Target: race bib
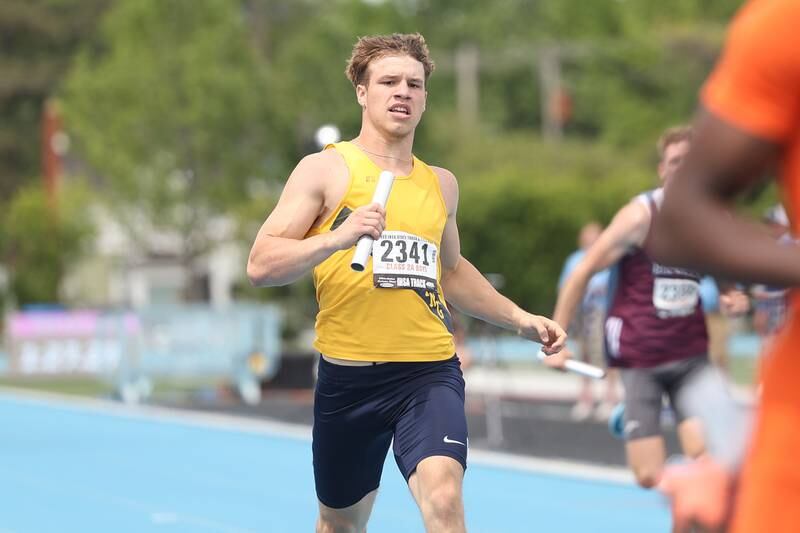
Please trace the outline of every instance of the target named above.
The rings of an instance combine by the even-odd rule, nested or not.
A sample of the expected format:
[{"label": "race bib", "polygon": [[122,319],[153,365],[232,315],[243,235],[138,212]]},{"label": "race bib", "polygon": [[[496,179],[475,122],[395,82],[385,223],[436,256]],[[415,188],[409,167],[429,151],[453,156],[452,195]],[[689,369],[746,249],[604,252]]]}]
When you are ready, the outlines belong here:
[{"label": "race bib", "polygon": [[373,283],[376,288],[415,288],[432,290],[436,289],[438,249],[434,243],[416,235],[397,231],[384,231],[378,239],[374,241],[372,249],[373,265]]},{"label": "race bib", "polygon": [[663,318],[681,316],[686,316],[692,314],[695,310],[699,300],[699,283],[695,280],[687,279],[661,278],[657,277],[654,279],[653,304],[657,311],[659,317]]}]

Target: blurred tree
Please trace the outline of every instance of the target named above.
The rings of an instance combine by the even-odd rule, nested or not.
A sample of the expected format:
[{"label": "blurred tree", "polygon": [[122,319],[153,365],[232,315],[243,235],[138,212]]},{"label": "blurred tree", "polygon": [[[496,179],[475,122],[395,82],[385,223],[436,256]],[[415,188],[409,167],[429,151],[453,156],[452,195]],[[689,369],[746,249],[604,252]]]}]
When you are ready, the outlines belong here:
[{"label": "blurred tree", "polygon": [[[488,8],[484,0],[340,0],[303,3],[318,15],[311,20],[295,17],[285,1],[260,0],[286,24],[272,23],[267,54],[269,71],[275,75],[275,100],[304,103],[280,107],[274,124],[281,124],[282,160],[292,165],[300,155],[317,148],[307,142],[316,126],[330,121],[340,126],[346,139],[357,134],[361,118],[342,70],[356,36],[397,31],[418,31],[425,35],[438,68],[429,83],[429,108],[416,136],[415,150],[422,159],[454,169],[462,184],[461,226],[464,231],[464,252],[485,271],[506,273],[506,291],[522,301],[547,310],[555,293],[555,282],[564,257],[575,248],[575,234],[582,223],[592,217],[607,218],[633,195],[655,184],[655,141],[664,127],[689,120],[695,104],[697,89],[718,51],[724,24],[740,3],[735,0],[679,0],[671,4],[614,0],[500,0]],[[574,112],[566,126],[567,142],[548,148],[537,137],[543,119],[539,59],[545,52],[556,52],[565,89],[573,96]],[[458,115],[456,49],[469,44],[478,45],[478,123],[467,129]]]},{"label": "blurred tree", "polygon": [[42,107],[46,98],[53,93],[69,65],[76,48],[90,36],[100,15],[112,0],[3,0],[0,5],[0,40],[2,51],[0,59],[0,204],[10,199],[18,187],[30,181],[31,176],[40,176],[40,132]]},{"label": "blurred tree", "polygon": [[[186,258],[203,249],[204,222],[224,211],[240,220],[242,241],[250,241],[297,159],[318,148],[311,139],[320,124],[336,123],[346,140],[358,133],[360,114],[342,69],[357,36],[396,31],[420,31],[427,39],[438,67],[429,85],[429,108],[416,136],[415,151],[425,160],[452,168],[461,179],[466,204],[485,195],[496,200],[498,233],[515,234],[521,227],[507,216],[516,209],[524,223],[550,227],[557,237],[543,242],[554,256],[526,285],[514,286],[517,276],[509,276],[509,290],[530,301],[548,302],[563,255],[569,252],[585,212],[611,212],[631,195],[652,184],[653,144],[663,127],[687,121],[693,110],[698,87],[717,53],[724,24],[741,2],[737,0],[677,0],[673,2],[618,0],[499,0],[489,8],[485,0],[216,0],[120,1],[106,21],[98,44],[82,54],[66,88],[67,120],[88,162],[106,179],[105,193],[114,199],[134,235],[140,227],[132,215],[143,213],[159,226],[182,230]],[[566,142],[547,148],[538,139],[548,99],[542,88],[541,61],[553,53],[562,79],[559,90],[571,96],[572,112],[564,130]],[[477,121],[470,128],[463,127],[459,82],[456,50],[474,44],[478,51]],[[469,235],[465,249],[490,262],[499,240],[482,229]],[[516,188],[521,182],[523,194],[507,201],[520,204],[504,212],[502,188]],[[523,199],[531,210],[556,219],[554,226],[523,212]],[[475,209],[489,217],[489,206],[475,200]],[[581,207],[559,211],[550,201]],[[471,208],[464,208],[466,226],[471,225]],[[530,248],[505,262],[524,258]]]},{"label": "blurred tree", "polygon": [[538,313],[550,313],[556,292],[556,281],[565,257],[576,248],[576,234],[585,222],[595,219],[608,223],[614,212],[635,194],[656,185],[655,169],[648,170],[643,162],[604,146],[573,141],[557,144],[545,143],[531,135],[519,134],[498,139],[482,138],[460,150],[453,167],[457,174],[461,165],[474,169],[466,180],[461,180],[459,218],[463,254],[485,273],[501,273],[506,280],[502,291],[516,301]]},{"label": "blurred tree", "polygon": [[87,187],[75,181],[61,191],[56,209],[41,184],[27,185],[18,190],[0,220],[5,231],[5,237],[1,244],[5,256],[9,258],[11,296],[19,306],[34,303],[54,303],[59,301],[60,284],[70,264],[80,256],[93,235],[93,227],[86,208],[89,203],[90,193]]},{"label": "blurred tree", "polygon": [[[346,139],[357,134],[360,119],[351,88],[341,73],[352,44],[357,36],[396,31],[420,31],[427,39],[438,68],[429,85],[429,112],[418,130],[416,146],[421,155],[436,160],[447,156],[449,148],[476,128],[501,133],[510,130],[539,130],[543,121],[542,110],[547,105],[539,69],[542,56],[554,54],[563,74],[562,93],[571,95],[574,109],[566,133],[634,149],[649,149],[650,141],[663,127],[686,120],[693,110],[697,88],[713,60],[721,40],[724,24],[740,3],[736,0],[680,0],[669,4],[620,0],[500,0],[489,10],[484,0],[245,0],[254,34],[268,68],[276,100],[290,103],[277,107],[270,125],[276,131],[275,156],[277,175],[286,174],[300,156],[318,148],[309,140],[319,124],[337,123]],[[478,124],[466,130],[458,113],[457,51],[468,44],[478,46]],[[438,130],[435,139],[428,122],[444,120],[452,121],[450,130]]]},{"label": "blurred tree", "polygon": [[224,0],[128,0],[119,2],[104,19],[98,46],[81,52],[63,91],[66,122],[87,162],[102,178],[101,194],[114,205],[115,213],[143,252],[150,251],[153,232],[168,231],[179,234],[182,247],[172,251],[186,266],[216,243],[211,228],[218,216],[246,197],[253,182],[263,180],[273,134],[268,121],[272,97],[248,36],[242,11],[237,4]]}]

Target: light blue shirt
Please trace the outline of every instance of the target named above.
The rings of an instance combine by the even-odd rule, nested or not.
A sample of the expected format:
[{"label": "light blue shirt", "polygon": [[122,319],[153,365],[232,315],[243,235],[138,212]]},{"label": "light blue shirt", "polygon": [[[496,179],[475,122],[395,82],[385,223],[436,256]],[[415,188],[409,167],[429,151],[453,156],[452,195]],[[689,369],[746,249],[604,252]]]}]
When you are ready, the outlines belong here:
[{"label": "light blue shirt", "polygon": [[[608,290],[610,275],[609,269],[605,269],[594,274],[590,279],[587,286],[582,303],[583,309],[606,309],[608,304]],[[568,277],[586,253],[585,250],[577,250],[568,256],[563,267],[559,278],[558,285],[559,291]]]},{"label": "light blue shirt", "polygon": [[715,280],[709,276],[703,276],[700,281],[699,291],[704,313],[714,313],[719,311],[719,291]]}]

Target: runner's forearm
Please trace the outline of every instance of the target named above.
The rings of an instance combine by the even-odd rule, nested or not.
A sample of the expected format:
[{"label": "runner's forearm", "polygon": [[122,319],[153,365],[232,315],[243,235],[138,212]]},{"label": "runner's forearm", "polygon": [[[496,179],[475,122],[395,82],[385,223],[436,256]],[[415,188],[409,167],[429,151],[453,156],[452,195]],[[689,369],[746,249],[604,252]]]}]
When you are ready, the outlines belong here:
[{"label": "runner's forearm", "polygon": [[760,282],[783,286],[800,286],[800,248],[780,245],[753,223],[731,214],[729,208],[720,201],[689,185],[683,185],[687,180],[675,183],[676,190],[666,196],[663,208],[656,221],[648,249],[657,259],[669,264],[680,264],[727,278],[748,282]]},{"label": "runner's forearm", "polygon": [[287,285],[301,277],[338,250],[330,233],[326,233],[301,240],[269,236],[260,237],[254,245],[250,255],[247,267],[247,274],[250,281],[256,287]]},{"label": "runner's forearm", "polygon": [[445,272],[442,278],[442,283],[445,299],[463,313],[500,327],[515,331],[518,327],[518,313],[524,312],[509,299],[498,292],[480,272],[468,261],[461,256],[454,269]]}]

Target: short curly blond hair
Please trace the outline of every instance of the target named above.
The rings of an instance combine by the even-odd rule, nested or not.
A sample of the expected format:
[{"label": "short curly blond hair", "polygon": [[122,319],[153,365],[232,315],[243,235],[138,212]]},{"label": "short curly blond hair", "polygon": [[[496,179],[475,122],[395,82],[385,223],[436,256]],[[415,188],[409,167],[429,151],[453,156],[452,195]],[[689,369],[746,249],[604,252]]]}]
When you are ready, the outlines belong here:
[{"label": "short curly blond hair", "polygon": [[378,35],[359,38],[353,48],[352,53],[344,73],[354,86],[368,84],[368,69],[370,62],[383,57],[395,55],[407,55],[421,62],[424,68],[426,84],[429,77],[434,70],[435,66],[430,56],[424,37],[418,33],[410,34],[402,34],[396,33],[389,35]]},{"label": "short curly blond hair", "polygon": [[693,132],[692,127],[687,125],[683,125],[667,129],[661,136],[658,141],[657,146],[659,158],[663,158],[666,150],[670,145],[686,141],[691,141]]}]

